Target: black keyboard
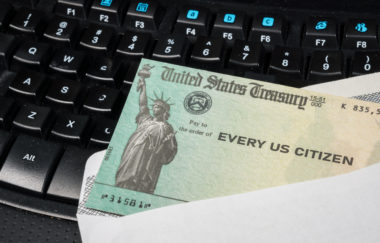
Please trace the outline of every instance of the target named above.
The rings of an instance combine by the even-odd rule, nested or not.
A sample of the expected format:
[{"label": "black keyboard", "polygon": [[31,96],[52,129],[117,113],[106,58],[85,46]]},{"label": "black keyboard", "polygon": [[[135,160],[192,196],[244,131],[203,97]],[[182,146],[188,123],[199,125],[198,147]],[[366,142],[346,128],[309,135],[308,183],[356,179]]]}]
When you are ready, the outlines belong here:
[{"label": "black keyboard", "polygon": [[313,84],[380,71],[380,54],[378,31],[380,16],[375,13],[326,12],[309,9],[288,9],[250,4],[218,4],[170,1],[78,0],[26,0],[8,1],[0,0],[0,202],[40,213],[74,220],[85,162],[91,154],[107,147],[127,96],[139,62],[142,57],[296,87],[301,87]]}]

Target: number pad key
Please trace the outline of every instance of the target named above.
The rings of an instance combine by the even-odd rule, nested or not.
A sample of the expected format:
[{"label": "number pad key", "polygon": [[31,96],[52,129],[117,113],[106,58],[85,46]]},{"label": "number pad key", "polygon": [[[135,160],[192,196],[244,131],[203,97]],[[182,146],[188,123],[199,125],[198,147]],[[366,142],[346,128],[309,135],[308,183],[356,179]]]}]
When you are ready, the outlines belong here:
[{"label": "number pad key", "polygon": [[99,51],[104,53],[108,51],[109,51],[109,47],[113,38],[114,33],[113,29],[109,27],[105,27],[97,25],[91,24],[87,30],[84,33],[80,42],[80,46],[95,51]]},{"label": "number pad key", "polygon": [[163,35],[158,38],[158,39],[152,55],[152,57],[161,60],[166,61],[177,62],[181,62],[183,59],[185,50],[187,49],[187,42],[186,38],[182,35]]},{"label": "number pad key", "polygon": [[72,46],[72,45],[75,41],[76,35],[76,31],[78,24],[79,23],[75,20],[58,17],[54,17],[43,34],[44,38],[56,44],[60,44],[68,46]]},{"label": "number pad key", "polygon": [[223,40],[219,39],[210,38],[204,37],[199,37],[196,42],[192,51],[191,57],[191,61],[196,64],[203,65],[207,64],[211,67],[215,67],[219,65],[220,65],[222,59],[223,45]]},{"label": "number pad key", "polygon": [[48,122],[51,112],[50,108],[38,106],[30,104],[24,104],[20,109],[13,122],[13,126],[16,128],[32,134],[37,135],[43,137],[47,129]]},{"label": "number pad key", "polygon": [[259,71],[262,69],[263,57],[264,51],[262,45],[258,43],[248,42],[240,40],[237,40],[234,45],[232,49],[231,54],[229,61],[229,65],[235,67],[245,68],[250,69],[257,71]]},{"label": "number pad key", "polygon": [[145,56],[150,38],[150,34],[146,33],[128,32],[123,36],[116,51],[116,53],[122,56],[135,57],[140,58],[144,56]]},{"label": "number pad key", "polygon": [[283,75],[290,76],[294,78],[301,78],[302,66],[302,53],[301,49],[297,48],[288,48],[276,46],[272,54],[268,72],[271,74],[278,74]]},{"label": "number pad key", "polygon": [[308,78],[312,83],[315,83],[340,79],[344,77],[343,64],[343,54],[339,51],[314,51],[311,57]]},{"label": "number pad key", "polygon": [[369,52],[359,51],[361,52],[356,52],[353,58],[351,70],[351,75],[354,76],[362,75],[371,73],[378,72],[380,71],[380,52]]}]

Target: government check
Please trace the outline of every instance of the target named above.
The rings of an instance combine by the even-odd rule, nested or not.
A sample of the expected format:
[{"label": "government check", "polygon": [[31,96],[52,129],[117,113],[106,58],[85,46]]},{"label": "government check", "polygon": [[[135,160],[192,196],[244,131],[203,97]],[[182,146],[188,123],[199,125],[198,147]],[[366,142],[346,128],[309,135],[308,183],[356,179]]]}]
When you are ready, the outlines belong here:
[{"label": "government check", "polygon": [[129,95],[86,205],[87,207],[116,214],[125,215],[174,204],[241,193],[276,186],[342,174],[370,165],[380,160],[380,105],[373,103],[339,97],[263,82],[160,62],[142,59]]}]

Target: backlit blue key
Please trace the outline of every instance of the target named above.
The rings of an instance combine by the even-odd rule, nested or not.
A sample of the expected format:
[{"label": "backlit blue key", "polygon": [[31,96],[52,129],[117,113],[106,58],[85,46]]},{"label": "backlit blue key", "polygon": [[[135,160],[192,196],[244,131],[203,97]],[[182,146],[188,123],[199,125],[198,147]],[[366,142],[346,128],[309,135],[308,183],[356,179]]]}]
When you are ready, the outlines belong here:
[{"label": "backlit blue key", "polygon": [[198,10],[188,10],[187,14],[187,18],[189,19],[196,20],[198,18],[199,12]]},{"label": "backlit blue key", "polygon": [[148,9],[149,5],[150,4],[146,3],[139,2],[137,5],[136,10],[137,12],[141,12],[146,13]]},{"label": "backlit blue key", "polygon": [[101,0],[100,6],[101,4],[101,6],[110,7],[111,5],[113,0]]}]

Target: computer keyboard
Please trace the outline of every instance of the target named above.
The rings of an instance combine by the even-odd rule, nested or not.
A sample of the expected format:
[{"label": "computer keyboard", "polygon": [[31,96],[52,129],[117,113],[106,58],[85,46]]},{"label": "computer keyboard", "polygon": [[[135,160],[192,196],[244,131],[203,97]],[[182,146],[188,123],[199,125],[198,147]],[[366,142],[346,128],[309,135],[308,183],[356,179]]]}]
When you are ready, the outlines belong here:
[{"label": "computer keyboard", "polygon": [[132,83],[139,61],[143,57],[245,77],[297,87],[380,71],[380,51],[378,37],[379,13],[334,12],[310,9],[290,9],[260,5],[228,2],[224,3],[171,1],[77,0],[24,0],[8,1],[0,0],[0,184],[0,202],[40,213],[74,220],[85,162],[91,154],[107,147]]}]

